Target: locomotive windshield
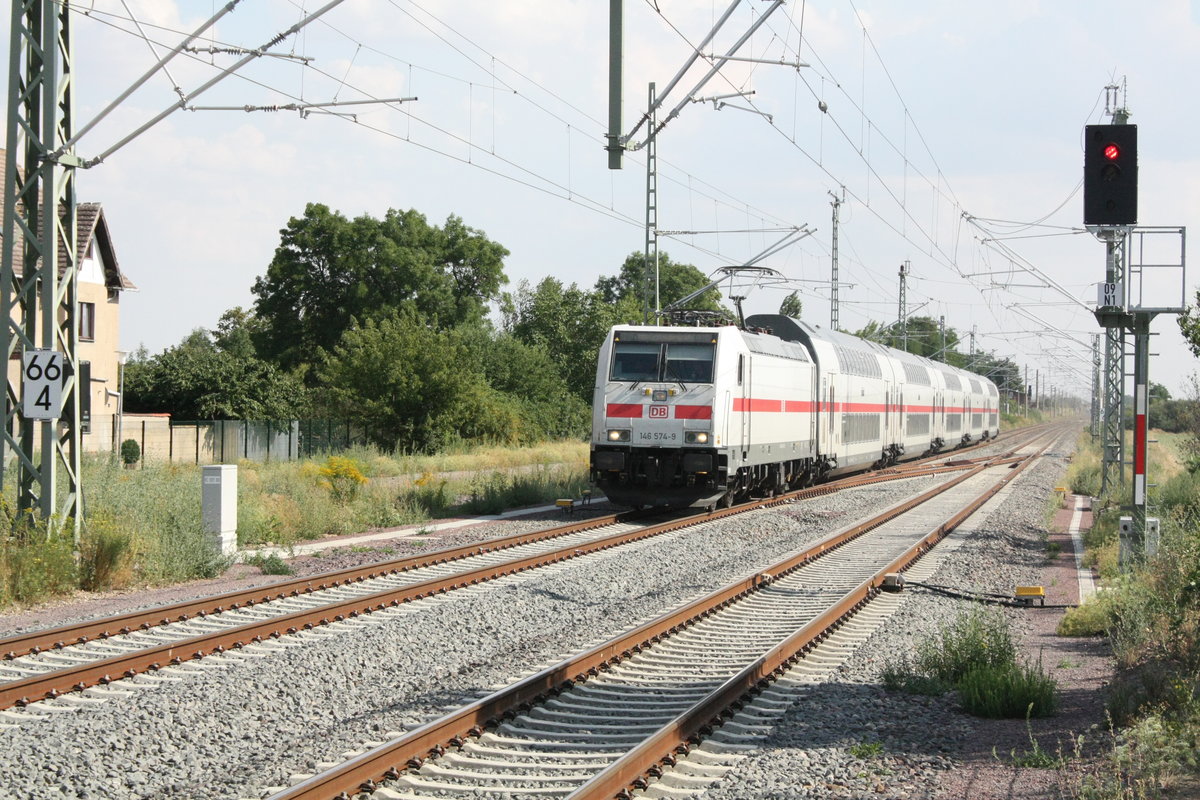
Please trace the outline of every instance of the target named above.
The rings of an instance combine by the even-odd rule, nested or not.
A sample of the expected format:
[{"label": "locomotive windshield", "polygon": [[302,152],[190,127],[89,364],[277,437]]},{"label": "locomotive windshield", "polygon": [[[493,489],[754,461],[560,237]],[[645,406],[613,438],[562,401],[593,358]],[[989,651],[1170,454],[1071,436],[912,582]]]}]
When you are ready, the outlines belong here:
[{"label": "locomotive windshield", "polygon": [[699,343],[628,341],[616,341],[610,378],[615,381],[672,381],[684,383],[711,383],[713,378],[713,365],[715,346],[712,342]]}]

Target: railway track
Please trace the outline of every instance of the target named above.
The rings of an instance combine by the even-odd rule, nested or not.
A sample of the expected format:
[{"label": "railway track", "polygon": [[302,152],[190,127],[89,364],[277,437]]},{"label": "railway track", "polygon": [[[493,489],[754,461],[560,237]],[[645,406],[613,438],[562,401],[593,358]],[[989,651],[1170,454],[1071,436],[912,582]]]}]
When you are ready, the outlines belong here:
[{"label": "railway track", "polygon": [[644,788],[716,726],[877,596],[885,575],[907,569],[1047,448],[1030,455],[993,458],[967,466],[962,475],[857,525],[838,531],[766,569],[386,743],[377,743],[340,765],[272,794],[270,800],[326,800],[360,795],[408,800],[453,796],[543,796],[587,800],[630,796],[630,790]]},{"label": "railway track", "polygon": [[959,450],[948,463],[946,454],[717,512],[687,516],[657,523],[645,514],[608,515],[539,532],[516,535],[418,556],[274,584],[144,611],[0,639],[0,710],[58,697],[70,703],[72,694],[231,649],[238,649],[471,585],[755,508],[796,500],[871,483],[971,469],[978,459],[963,458]]}]

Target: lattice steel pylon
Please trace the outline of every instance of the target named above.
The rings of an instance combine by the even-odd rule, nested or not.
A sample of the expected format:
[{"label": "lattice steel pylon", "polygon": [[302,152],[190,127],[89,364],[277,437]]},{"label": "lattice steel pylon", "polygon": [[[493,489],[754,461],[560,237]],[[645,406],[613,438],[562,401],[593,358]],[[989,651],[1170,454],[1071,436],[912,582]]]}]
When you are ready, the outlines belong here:
[{"label": "lattice steel pylon", "polygon": [[[78,292],[75,169],[79,162],[68,146],[73,130],[73,67],[70,31],[71,0],[16,0],[12,2],[2,263],[0,277],[0,310],[5,322],[0,340],[11,367],[6,382],[3,435],[0,439],[0,465],[7,465],[11,451],[15,458],[19,511],[39,515],[51,528],[72,519],[77,539],[83,514],[80,481],[80,393],[76,391],[78,339]],[[63,406],[58,420],[37,420],[24,417],[21,408],[21,376],[12,376],[13,358],[35,348],[56,350],[63,360]]]},{"label": "lattice steel pylon", "polygon": [[[1123,425],[1124,391],[1125,329],[1124,323],[1105,328],[1105,351],[1101,435],[1102,455],[1101,494],[1124,486],[1124,438]],[[1111,229],[1104,232],[1106,247],[1106,283],[1123,288],[1126,236],[1121,229]]]},{"label": "lattice steel pylon", "polygon": [[646,143],[646,203],[643,294],[643,308],[644,324],[650,321],[652,308],[654,313],[653,318],[656,325],[660,322],[658,315],[661,310],[661,305],[659,293],[657,207],[657,175],[656,138],[657,117],[655,108],[656,92],[655,83],[651,82],[648,89],[649,98],[648,103],[649,134]]}]

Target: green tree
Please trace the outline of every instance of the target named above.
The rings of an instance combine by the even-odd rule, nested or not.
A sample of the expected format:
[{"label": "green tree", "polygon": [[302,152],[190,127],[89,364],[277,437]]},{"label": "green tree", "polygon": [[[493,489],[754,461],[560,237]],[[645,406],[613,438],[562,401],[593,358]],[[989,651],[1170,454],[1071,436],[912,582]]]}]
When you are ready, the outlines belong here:
[{"label": "green tree", "polygon": [[854,335],[898,349],[937,360],[944,360],[957,366],[965,366],[968,359],[957,351],[960,340],[958,333],[954,329],[947,327],[945,331],[945,359],[942,354],[943,350],[941,327],[939,321],[929,317],[911,317],[907,320],[906,336],[902,336],[899,326],[894,323],[886,325],[873,321],[858,331]]},{"label": "green tree", "polygon": [[[658,254],[658,287],[661,306],[665,307],[702,288],[711,281],[703,272],[691,265],[674,262],[665,251]],[[614,304],[622,300],[635,300],[640,311],[647,272],[644,263],[644,254],[635,251],[624,262],[618,275],[600,278],[594,286],[606,303]],[[686,308],[711,311],[725,311],[720,304],[720,292],[714,287],[688,303]],[[654,301],[652,296],[649,302],[653,308]]]},{"label": "green tree", "polygon": [[542,349],[563,377],[570,393],[590,404],[592,398],[598,351],[608,331],[614,324],[640,318],[640,299],[630,296],[612,301],[601,291],[587,292],[572,284],[566,287],[555,278],[545,278],[534,287],[523,281],[514,294],[506,293],[502,302],[503,328],[518,340],[528,345]]},{"label": "green tree", "polygon": [[509,251],[451,215],[443,228],[430,225],[419,212],[388,210],[382,220],[366,215],[351,220],[321,204],[307,204],[303,217],[289,220],[268,271],[254,283],[256,325],[252,334],[260,355],[288,370],[317,361],[319,352],[331,349],[354,324],[390,318],[402,309],[412,310],[441,330],[482,317],[504,282],[503,261]]},{"label": "green tree", "polygon": [[796,291],[792,291],[782,302],[779,309],[779,314],[798,319],[802,317],[802,313],[803,305]]},{"label": "green tree", "polygon": [[239,306],[224,312],[212,334],[214,343],[219,350],[240,358],[257,358],[257,353],[254,343],[255,333],[261,330],[262,325],[252,313]]},{"label": "green tree", "polygon": [[1194,356],[1200,359],[1200,288],[1197,288],[1195,296],[1195,305],[1187,307],[1184,313],[1176,319],[1182,334]]},{"label": "green tree", "polygon": [[480,324],[470,332],[465,341],[471,360],[470,369],[481,375],[491,388],[509,397],[519,410],[521,421],[519,438],[522,442],[584,437],[590,426],[590,403],[572,393],[561,370],[543,345],[526,343],[507,331],[496,332]]},{"label": "green tree", "polygon": [[[431,451],[448,441],[455,416],[479,375],[462,367],[470,361],[459,330],[438,331],[412,308],[403,308],[391,316],[347,329],[338,343],[322,359],[316,372],[328,401],[341,415],[366,422],[377,444],[388,449]],[[469,401],[481,406],[489,398],[478,393]]]},{"label": "green tree", "polygon": [[127,412],[167,412],[180,419],[223,419],[278,420],[294,419],[305,414],[307,409],[307,394],[300,382],[272,365],[254,357],[223,351],[205,329],[196,329],[178,345],[150,358],[141,350],[126,364],[124,382],[125,393],[124,407]]}]

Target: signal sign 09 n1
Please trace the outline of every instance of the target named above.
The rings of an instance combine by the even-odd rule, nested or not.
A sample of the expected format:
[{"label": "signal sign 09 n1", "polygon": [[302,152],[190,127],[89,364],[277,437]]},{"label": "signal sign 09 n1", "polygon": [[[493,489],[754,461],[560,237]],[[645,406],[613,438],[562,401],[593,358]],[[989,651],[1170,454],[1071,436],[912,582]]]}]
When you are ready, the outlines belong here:
[{"label": "signal sign 09 n1", "polygon": [[1126,124],[1109,125],[1087,125],[1085,133],[1084,224],[1091,226],[1122,226],[1136,224],[1138,199],[1137,126]]}]

